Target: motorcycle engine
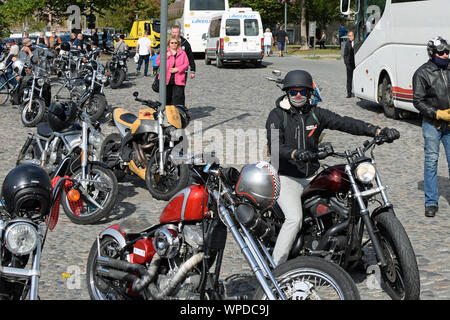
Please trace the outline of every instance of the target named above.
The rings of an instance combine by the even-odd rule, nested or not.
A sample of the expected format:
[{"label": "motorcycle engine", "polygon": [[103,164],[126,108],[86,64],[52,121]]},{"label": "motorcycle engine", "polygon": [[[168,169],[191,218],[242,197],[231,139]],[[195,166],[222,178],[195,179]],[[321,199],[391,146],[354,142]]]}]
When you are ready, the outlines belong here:
[{"label": "motorcycle engine", "polygon": [[178,254],[180,246],[180,242],[178,236],[178,230],[176,226],[172,225],[168,225],[157,230],[154,235],[153,242],[153,246],[155,250],[161,258],[172,259]]}]

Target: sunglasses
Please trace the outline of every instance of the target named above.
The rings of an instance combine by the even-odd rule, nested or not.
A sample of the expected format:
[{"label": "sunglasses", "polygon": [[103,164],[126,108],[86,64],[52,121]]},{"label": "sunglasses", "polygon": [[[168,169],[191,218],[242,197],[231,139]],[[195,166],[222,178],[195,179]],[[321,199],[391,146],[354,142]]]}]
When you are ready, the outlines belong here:
[{"label": "sunglasses", "polygon": [[178,44],[178,42],[169,42],[169,44]]},{"label": "sunglasses", "polygon": [[437,53],[439,56],[443,56],[445,54],[449,55],[449,50],[445,50],[441,51],[437,51]]},{"label": "sunglasses", "polygon": [[308,90],[306,89],[298,90],[292,89],[294,90],[290,90],[289,92],[291,96],[297,96],[299,92],[301,94],[299,95],[306,96],[308,94]]}]

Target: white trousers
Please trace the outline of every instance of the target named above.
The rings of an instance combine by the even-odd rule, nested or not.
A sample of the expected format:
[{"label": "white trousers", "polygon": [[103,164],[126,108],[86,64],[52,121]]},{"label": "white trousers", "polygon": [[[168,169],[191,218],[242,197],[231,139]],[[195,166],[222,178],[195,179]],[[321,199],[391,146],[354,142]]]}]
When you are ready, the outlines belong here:
[{"label": "white trousers", "polygon": [[306,178],[295,178],[288,176],[280,176],[281,187],[279,200],[277,201],[285,216],[285,221],[283,224],[277,239],[273,253],[273,258],[276,265],[278,265],[286,261],[296,236],[300,230],[302,225],[302,210],[301,195],[304,189],[314,177]]}]

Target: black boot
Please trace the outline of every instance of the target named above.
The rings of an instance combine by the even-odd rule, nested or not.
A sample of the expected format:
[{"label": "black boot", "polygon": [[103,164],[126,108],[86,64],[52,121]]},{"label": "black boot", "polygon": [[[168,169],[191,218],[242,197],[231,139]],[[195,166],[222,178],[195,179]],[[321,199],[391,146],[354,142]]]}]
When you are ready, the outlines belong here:
[{"label": "black boot", "polygon": [[430,217],[435,217],[437,210],[438,212],[438,207],[436,206],[429,206],[425,208],[425,216]]}]

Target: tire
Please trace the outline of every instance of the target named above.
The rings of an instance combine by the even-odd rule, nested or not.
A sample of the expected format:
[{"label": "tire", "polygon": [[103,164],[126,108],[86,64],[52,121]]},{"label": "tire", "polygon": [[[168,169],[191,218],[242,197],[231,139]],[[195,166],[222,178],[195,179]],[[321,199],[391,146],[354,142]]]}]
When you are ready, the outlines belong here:
[{"label": "tire", "polygon": [[21,107],[21,120],[24,126],[29,127],[34,127],[38,125],[44,118],[46,110],[46,105],[44,101],[38,98],[32,100],[31,108],[28,111],[28,101],[24,102]]},{"label": "tire", "polygon": [[178,166],[174,165],[167,159],[166,174],[162,179],[158,174],[159,164],[158,152],[156,152],[156,156],[151,157],[148,164],[146,172],[145,181],[148,189],[153,198],[166,201],[172,198],[175,194],[188,185],[190,175],[188,165],[183,164]]},{"label": "tire", "polygon": [[384,113],[387,118],[398,119],[399,119],[399,114],[397,109],[395,108],[393,100],[393,91],[391,82],[388,76],[384,76],[381,86],[381,90],[382,97],[381,95],[381,100],[383,107]]},{"label": "tire", "polygon": [[9,99],[10,94],[9,93],[9,84],[7,84],[5,85],[3,81],[0,84],[2,86],[3,86],[0,90],[0,105],[5,105]]},{"label": "tire", "polygon": [[[420,297],[420,280],[416,257],[408,236],[404,228],[398,219],[397,219],[393,210],[389,210],[379,214],[373,219],[379,239],[385,253],[385,257],[388,263],[387,267],[381,269],[384,288],[390,297],[395,300],[418,300]],[[394,275],[392,271],[396,271]]]},{"label": "tire", "polygon": [[[312,284],[309,280],[313,277],[318,277],[327,285],[329,289],[334,289],[336,296],[339,300],[360,300],[359,292],[353,280],[348,273],[339,266],[322,258],[307,256],[303,256],[288,261],[278,266],[273,272],[273,274],[277,281],[281,289],[286,295],[286,289],[289,291],[293,286],[293,277],[302,279],[303,284],[306,277],[306,282]],[[264,300],[268,298],[260,285],[254,296],[253,300]],[[310,299],[318,298],[313,295],[308,295],[308,297],[295,296],[291,290],[291,296],[286,296],[287,300]],[[328,298],[323,295],[321,296],[317,289],[323,289],[316,286],[315,290],[321,299]],[[327,292],[322,291],[324,295]],[[299,290],[294,293],[297,294]]]},{"label": "tire", "polygon": [[[90,173],[87,177],[93,180],[101,176],[103,184],[107,183],[107,190],[103,190],[96,188],[94,183],[89,183],[87,188],[90,196],[104,208],[102,209],[96,207],[94,203],[90,202],[81,194],[81,198],[83,201],[83,206],[82,211],[78,217],[71,209],[66,194],[63,195],[61,201],[64,210],[68,218],[73,222],[77,224],[92,224],[100,220],[110,214],[111,211],[115,204],[118,193],[118,186],[117,179],[112,170],[99,165],[91,165]],[[80,167],[70,176],[78,180],[81,179],[82,168]],[[95,207],[95,210],[90,212],[90,209]]]},{"label": "tire", "polygon": [[205,65],[211,65],[211,59],[209,59],[206,52],[205,53]]},{"label": "tire", "polygon": [[[86,272],[86,281],[89,295],[92,300],[106,300],[123,299],[111,286],[122,288],[126,288],[127,284],[125,283],[118,283],[118,281],[112,281],[108,283],[104,281],[99,277],[96,276],[96,270],[97,266],[96,259],[98,256],[98,250],[97,241],[95,241],[91,248],[88,256]],[[117,240],[109,236],[105,236],[100,241],[100,251],[102,256],[116,258],[117,253],[120,249],[120,246]]]},{"label": "tire", "polygon": [[116,69],[113,74],[110,81],[110,86],[112,89],[116,89],[120,87],[122,84],[124,80],[126,75],[124,70],[120,69]]},{"label": "tire", "polygon": [[121,169],[119,164],[120,160],[119,155],[120,157],[120,150],[122,138],[120,134],[116,133],[112,133],[105,138],[102,143],[100,151],[100,161],[104,163],[109,166],[112,170],[118,181],[122,180],[126,173]]},{"label": "tire", "polygon": [[216,67],[219,68],[223,68],[223,61],[218,57],[220,56],[216,55]]},{"label": "tire", "polygon": [[103,95],[97,94],[93,94],[87,102],[85,102],[84,107],[86,112],[89,116],[90,120],[93,122],[97,121],[102,117],[104,113],[107,108],[107,103],[106,99]]},{"label": "tire", "polygon": [[253,63],[256,69],[257,68],[261,68],[262,66],[262,62],[261,60],[257,60],[253,62]]}]

